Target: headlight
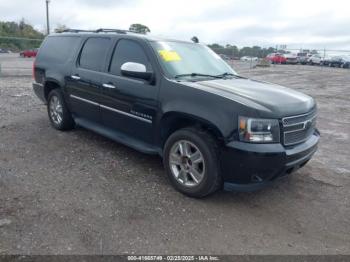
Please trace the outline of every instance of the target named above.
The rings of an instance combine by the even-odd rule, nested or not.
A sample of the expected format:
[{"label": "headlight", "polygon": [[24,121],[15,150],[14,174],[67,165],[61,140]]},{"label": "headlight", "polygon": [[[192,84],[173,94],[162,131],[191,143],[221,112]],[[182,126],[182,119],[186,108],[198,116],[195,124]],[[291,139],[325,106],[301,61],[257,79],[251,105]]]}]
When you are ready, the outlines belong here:
[{"label": "headlight", "polygon": [[257,119],[253,118],[239,117],[238,123],[239,129],[239,138],[241,141],[255,143],[276,143],[280,142],[280,136],[279,123],[277,119]]}]

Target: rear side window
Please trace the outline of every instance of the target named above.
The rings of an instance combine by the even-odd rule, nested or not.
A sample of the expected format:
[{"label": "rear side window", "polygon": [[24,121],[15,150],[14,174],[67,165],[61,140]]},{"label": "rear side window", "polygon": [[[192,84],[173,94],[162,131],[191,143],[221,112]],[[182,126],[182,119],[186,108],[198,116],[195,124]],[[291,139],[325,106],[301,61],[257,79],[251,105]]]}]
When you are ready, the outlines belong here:
[{"label": "rear side window", "polygon": [[105,63],[106,55],[110,46],[110,42],[111,42],[109,38],[89,38],[85,43],[81,52],[79,63],[80,67],[91,70],[96,71],[102,71],[104,63]]},{"label": "rear side window", "polygon": [[41,47],[38,55],[37,60],[41,59],[57,64],[63,64],[73,56],[75,51],[80,43],[81,38],[77,37],[63,36],[55,36],[51,37],[47,37]]},{"label": "rear side window", "polygon": [[110,66],[110,70],[109,71],[111,74],[120,76],[121,74],[120,69],[122,64],[126,63],[127,62],[133,62],[140,63],[145,65],[147,69],[147,71],[150,71],[151,67],[151,66],[147,57],[142,47],[136,42],[131,40],[123,39],[119,41],[118,42],[114,51]]}]

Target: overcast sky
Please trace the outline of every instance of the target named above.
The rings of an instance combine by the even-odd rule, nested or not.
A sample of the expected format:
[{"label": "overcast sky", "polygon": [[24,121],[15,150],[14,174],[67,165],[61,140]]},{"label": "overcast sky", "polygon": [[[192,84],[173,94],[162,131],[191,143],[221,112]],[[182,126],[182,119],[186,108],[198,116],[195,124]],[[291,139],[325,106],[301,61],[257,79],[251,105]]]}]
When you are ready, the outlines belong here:
[{"label": "overcast sky", "polygon": [[[50,0],[50,7],[51,27],[53,28],[59,24],[63,24],[71,28],[93,29],[102,27],[127,29],[131,23],[141,23],[147,25],[154,35],[166,36],[172,38],[189,39],[194,35],[198,36],[201,42],[208,43],[235,44],[241,47],[248,45],[273,46],[286,44],[288,48],[307,48],[350,49],[350,0],[227,0],[97,0]],[[11,21],[17,21],[23,18],[38,29],[42,30],[46,27],[45,8],[45,0],[0,0],[0,20]]]}]

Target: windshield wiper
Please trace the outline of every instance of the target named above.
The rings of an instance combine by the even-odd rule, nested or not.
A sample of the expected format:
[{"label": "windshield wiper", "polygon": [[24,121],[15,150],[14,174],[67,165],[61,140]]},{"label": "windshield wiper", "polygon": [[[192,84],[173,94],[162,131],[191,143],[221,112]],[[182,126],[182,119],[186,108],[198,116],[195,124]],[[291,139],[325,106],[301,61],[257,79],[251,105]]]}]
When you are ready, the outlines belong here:
[{"label": "windshield wiper", "polygon": [[217,75],[204,74],[200,73],[196,73],[180,74],[174,76],[175,80],[176,79],[183,77],[188,77],[186,76],[193,77],[198,77],[196,76],[203,77],[209,77],[221,79],[226,77],[229,76],[233,76],[231,77],[246,79],[246,78],[232,73],[226,72],[225,73]]},{"label": "windshield wiper", "polygon": [[225,73],[217,75],[215,75],[219,78],[223,78],[227,76],[233,76],[231,77],[246,79],[246,78],[239,75],[227,72],[225,72]]},{"label": "windshield wiper", "polygon": [[174,78],[187,77],[185,76],[195,77],[199,76],[200,77],[207,77],[218,78],[222,78],[222,76],[206,74],[196,73],[190,73],[188,74],[179,74],[174,76]]}]

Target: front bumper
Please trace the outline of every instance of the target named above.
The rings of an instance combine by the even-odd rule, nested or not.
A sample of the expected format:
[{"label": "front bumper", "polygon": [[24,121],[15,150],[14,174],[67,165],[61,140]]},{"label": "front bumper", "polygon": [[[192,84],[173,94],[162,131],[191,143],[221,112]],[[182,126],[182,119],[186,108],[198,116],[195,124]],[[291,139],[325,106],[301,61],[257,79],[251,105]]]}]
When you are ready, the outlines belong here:
[{"label": "front bumper", "polygon": [[293,172],[305,165],[316,151],[320,135],[316,129],[314,133],[307,141],[297,145],[286,147],[280,144],[254,144],[235,141],[230,143],[223,149],[221,157],[221,165],[224,182],[224,189],[231,191],[254,191],[262,188],[270,184],[276,179]]}]

